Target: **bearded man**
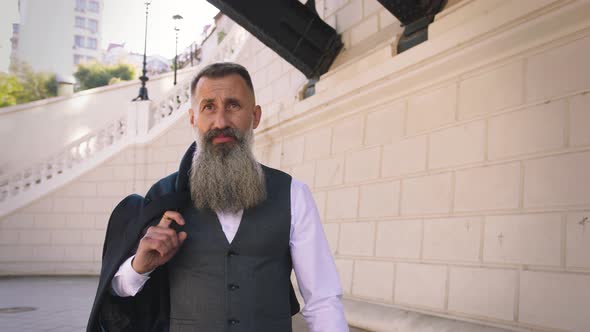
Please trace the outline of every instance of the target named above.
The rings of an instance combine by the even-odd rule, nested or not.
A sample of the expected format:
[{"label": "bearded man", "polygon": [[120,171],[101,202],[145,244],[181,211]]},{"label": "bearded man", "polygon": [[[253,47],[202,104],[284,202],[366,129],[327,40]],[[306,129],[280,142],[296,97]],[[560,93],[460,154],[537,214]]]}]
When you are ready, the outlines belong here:
[{"label": "bearded man", "polygon": [[[141,330],[278,332],[291,331],[291,315],[299,310],[290,281],[291,270],[295,271],[298,285],[305,302],[302,313],[311,332],[348,331],[342,308],[340,283],[313,198],[307,186],[282,172],[262,165],[256,161],[252,153],[253,131],[260,124],[261,108],[256,104],[253,85],[246,69],[235,63],[216,63],[206,67],[196,76],[191,85],[190,123],[197,137],[185,155],[177,172],[159,181],[151,188],[142,204],[134,205],[125,200],[114,210],[107,232],[100,283],[87,331],[97,331],[110,329],[137,331]],[[147,219],[157,201],[175,207],[165,211],[140,232],[145,222],[137,219]],[[132,205],[140,208],[143,217],[125,220]],[[170,205],[170,196],[179,197],[186,191],[186,203]],[[118,231],[116,222],[140,226],[125,226]],[[134,245],[121,245],[121,241],[134,242]]]}]

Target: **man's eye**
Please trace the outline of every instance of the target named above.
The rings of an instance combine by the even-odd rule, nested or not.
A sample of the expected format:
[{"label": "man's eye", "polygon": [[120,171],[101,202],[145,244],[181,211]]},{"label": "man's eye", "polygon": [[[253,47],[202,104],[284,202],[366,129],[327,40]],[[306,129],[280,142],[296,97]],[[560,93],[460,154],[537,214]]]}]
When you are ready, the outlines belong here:
[{"label": "man's eye", "polygon": [[203,109],[204,110],[211,110],[213,109],[213,105],[212,104],[208,104],[204,106]]},{"label": "man's eye", "polygon": [[234,102],[230,103],[229,102],[229,107],[235,109],[235,108],[239,108],[239,104]]}]

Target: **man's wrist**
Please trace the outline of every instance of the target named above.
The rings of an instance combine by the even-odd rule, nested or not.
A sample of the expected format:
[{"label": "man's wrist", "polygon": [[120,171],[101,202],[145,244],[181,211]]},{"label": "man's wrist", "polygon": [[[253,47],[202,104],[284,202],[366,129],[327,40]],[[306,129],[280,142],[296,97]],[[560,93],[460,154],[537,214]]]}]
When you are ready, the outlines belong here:
[{"label": "man's wrist", "polygon": [[131,260],[130,264],[133,271],[140,275],[144,276],[148,276],[152,271],[153,273],[154,269],[150,270],[145,269],[141,269],[134,265],[134,263],[136,256],[134,255]]}]

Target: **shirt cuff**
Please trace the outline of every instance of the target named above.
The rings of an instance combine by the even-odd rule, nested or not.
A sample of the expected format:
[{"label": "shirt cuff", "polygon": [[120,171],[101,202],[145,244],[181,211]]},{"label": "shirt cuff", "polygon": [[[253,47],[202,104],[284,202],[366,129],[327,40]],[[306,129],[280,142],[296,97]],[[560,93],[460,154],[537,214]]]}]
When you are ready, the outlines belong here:
[{"label": "shirt cuff", "polygon": [[151,271],[141,274],[135,271],[132,266],[132,261],[135,256],[131,256],[121,265],[111,281],[111,289],[114,295],[121,297],[135,296],[143,287],[149,278]]}]

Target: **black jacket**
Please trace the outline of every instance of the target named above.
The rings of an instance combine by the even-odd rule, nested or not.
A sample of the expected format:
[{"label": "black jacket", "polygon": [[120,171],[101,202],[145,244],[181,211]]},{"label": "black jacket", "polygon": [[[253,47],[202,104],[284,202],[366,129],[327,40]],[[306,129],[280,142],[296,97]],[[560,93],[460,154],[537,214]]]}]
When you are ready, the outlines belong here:
[{"label": "black jacket", "polygon": [[[136,251],[139,241],[148,227],[157,224],[166,210],[178,210],[191,203],[189,187],[189,173],[196,144],[193,142],[183,157],[178,171],[160,180],[150,188],[145,198],[135,194],[128,196],[117,205],[110,216],[104,243],[102,257],[102,265],[98,288],[87,326],[87,332],[110,331],[168,331],[169,319],[169,296],[168,275],[164,265],[153,272],[142,290],[135,297],[119,297],[111,294],[110,289],[111,282],[120,265]],[[292,315],[298,313],[300,308],[291,284],[291,294],[290,298]]]}]

